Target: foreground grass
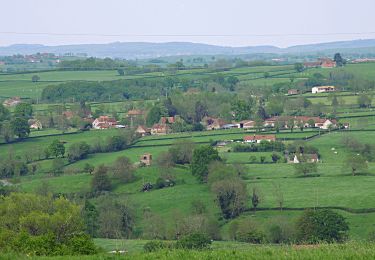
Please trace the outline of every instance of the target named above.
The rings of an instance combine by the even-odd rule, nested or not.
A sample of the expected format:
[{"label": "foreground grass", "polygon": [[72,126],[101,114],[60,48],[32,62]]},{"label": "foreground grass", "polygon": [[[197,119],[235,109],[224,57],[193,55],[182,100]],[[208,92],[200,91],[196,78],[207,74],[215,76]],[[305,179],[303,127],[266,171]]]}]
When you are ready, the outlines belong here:
[{"label": "foreground grass", "polygon": [[223,243],[214,242],[211,249],[202,251],[190,250],[173,250],[169,251],[165,250],[151,253],[138,252],[136,253],[128,252],[124,254],[111,254],[103,253],[98,255],[90,256],[33,257],[29,257],[12,254],[4,255],[0,255],[0,259],[181,259],[268,259],[356,259],[375,259],[375,245],[372,243],[352,243],[340,244],[300,245],[286,245],[282,246],[272,245],[253,245],[241,243],[221,242]]}]

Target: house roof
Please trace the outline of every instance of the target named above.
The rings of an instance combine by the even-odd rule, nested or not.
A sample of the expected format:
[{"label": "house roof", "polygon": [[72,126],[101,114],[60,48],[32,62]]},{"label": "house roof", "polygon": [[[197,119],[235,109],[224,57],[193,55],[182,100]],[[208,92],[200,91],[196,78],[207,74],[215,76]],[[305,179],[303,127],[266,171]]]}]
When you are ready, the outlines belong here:
[{"label": "house roof", "polygon": [[134,116],[143,115],[144,113],[144,111],[135,109],[131,110],[130,109],[127,113],[128,116]]},{"label": "house roof", "polygon": [[115,119],[108,116],[100,116],[100,117],[95,119],[95,121],[97,121],[99,123],[117,123],[117,121]]},{"label": "house roof", "polygon": [[252,136],[246,136],[244,137],[244,141],[251,141],[268,140],[276,140],[276,136],[274,135],[254,135]]},{"label": "house roof", "polygon": [[163,124],[169,123],[171,124],[175,123],[175,118],[173,117],[161,117],[160,122]]}]

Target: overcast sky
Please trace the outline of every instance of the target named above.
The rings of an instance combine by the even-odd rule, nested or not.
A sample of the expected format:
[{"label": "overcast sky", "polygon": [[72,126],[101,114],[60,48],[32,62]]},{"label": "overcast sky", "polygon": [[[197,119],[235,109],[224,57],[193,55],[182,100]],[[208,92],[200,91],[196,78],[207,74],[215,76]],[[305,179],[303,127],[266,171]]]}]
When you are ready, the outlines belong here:
[{"label": "overcast sky", "polygon": [[[375,0],[1,0],[0,29],[0,46],[4,46],[17,43],[37,43],[51,45],[86,43],[103,43],[119,41],[143,41],[152,42],[185,41],[234,46],[273,45],[282,47],[301,44],[341,40],[375,38]],[[33,33],[69,34],[67,35],[38,35]],[[8,34],[4,32],[25,33],[31,34]]]}]

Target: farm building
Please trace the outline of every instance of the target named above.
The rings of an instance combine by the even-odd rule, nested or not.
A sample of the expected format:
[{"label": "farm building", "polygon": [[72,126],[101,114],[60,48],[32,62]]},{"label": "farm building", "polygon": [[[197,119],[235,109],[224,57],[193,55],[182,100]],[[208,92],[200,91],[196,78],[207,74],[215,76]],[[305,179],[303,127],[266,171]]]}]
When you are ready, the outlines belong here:
[{"label": "farm building", "polygon": [[140,135],[143,136],[149,135],[151,134],[151,130],[150,129],[145,127],[146,126],[139,125],[136,130],[135,132]]},{"label": "farm building", "polygon": [[299,90],[297,89],[291,89],[289,90],[288,91],[288,95],[298,95],[299,94]]},{"label": "farm building", "polygon": [[262,141],[266,141],[270,142],[272,141],[276,141],[276,136],[274,135],[254,135],[252,136],[245,136],[244,138],[244,142],[249,143],[260,143]]},{"label": "farm building", "polygon": [[292,119],[295,128],[298,128],[301,122],[304,128],[310,127],[314,127],[324,129],[329,129],[330,125],[334,126],[335,128],[337,125],[337,121],[333,119],[332,120],[328,119],[323,119],[318,117],[298,116],[277,116],[266,119],[264,122],[264,126],[267,127],[275,127],[278,122],[280,128],[289,128],[288,124]]},{"label": "farm building", "polygon": [[238,124],[237,122],[238,128],[244,129],[248,129],[256,127],[255,126],[255,121],[249,120],[242,120],[244,121],[240,121]]},{"label": "farm building", "polygon": [[35,119],[29,119],[28,122],[30,129],[34,129],[39,130],[43,128],[42,125],[42,124],[39,120]]},{"label": "farm building", "polygon": [[319,162],[319,158],[317,154],[306,154],[302,155],[302,154],[298,156],[294,154],[293,163],[300,163],[300,162],[305,160],[307,162],[311,163],[315,163]]},{"label": "farm building", "polygon": [[20,97],[14,97],[10,98],[4,101],[3,104],[4,106],[8,106],[9,107],[15,106],[22,102]]},{"label": "farm building", "polygon": [[333,86],[321,86],[317,87],[313,87],[312,89],[312,93],[314,94],[321,93],[332,92],[336,91],[335,87]]},{"label": "farm building", "polygon": [[143,154],[140,158],[140,163],[146,165],[146,166],[150,166],[152,162],[152,155],[148,153]]},{"label": "farm building", "polygon": [[95,119],[92,124],[92,125],[94,129],[103,129],[114,128],[116,127],[118,123],[115,119],[108,116],[100,116],[100,117]]},{"label": "farm building", "polygon": [[202,123],[205,127],[206,125],[206,130],[214,130],[223,129],[224,125],[226,125],[225,121],[219,118],[205,117],[204,119],[203,117]]},{"label": "farm building", "polygon": [[165,124],[154,124],[151,129],[151,135],[164,135],[168,134],[169,130],[169,126]]}]

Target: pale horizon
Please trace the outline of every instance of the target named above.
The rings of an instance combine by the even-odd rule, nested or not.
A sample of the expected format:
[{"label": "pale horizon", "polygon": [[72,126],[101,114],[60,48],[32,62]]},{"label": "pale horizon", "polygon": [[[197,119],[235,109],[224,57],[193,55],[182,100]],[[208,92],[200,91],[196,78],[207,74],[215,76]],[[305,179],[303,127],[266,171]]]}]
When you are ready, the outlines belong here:
[{"label": "pale horizon", "polygon": [[[178,1],[168,0],[153,1],[149,0],[129,1],[109,0],[105,1],[95,0],[67,0],[62,2],[47,0],[13,0],[2,4],[2,14],[0,18],[0,46],[7,46],[15,44],[40,44],[50,46],[84,44],[97,44],[117,42],[191,42],[233,47],[270,45],[284,48],[297,45],[364,39],[375,39],[373,10],[375,9],[375,2],[371,0],[358,0],[350,3],[337,0],[326,1],[318,0],[306,8],[308,1],[285,0],[285,1],[268,0],[253,3],[243,0],[234,0],[230,2],[187,0]],[[15,10],[18,17],[14,18]]]}]

